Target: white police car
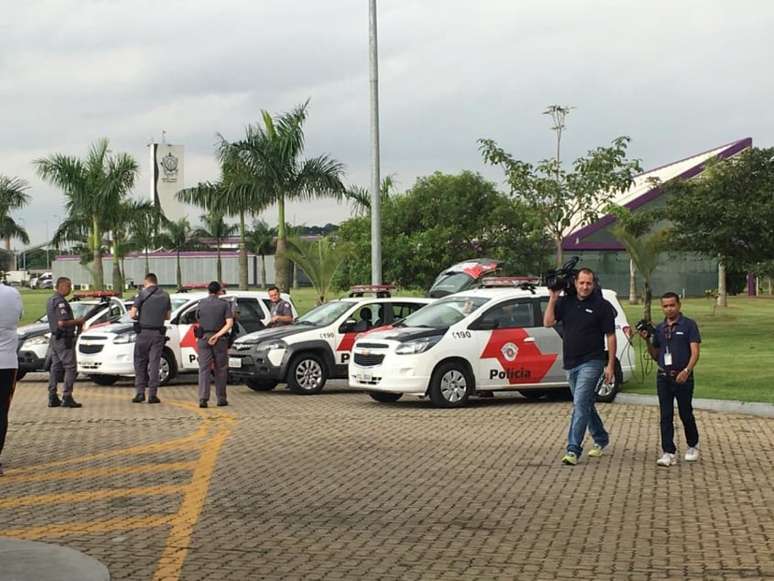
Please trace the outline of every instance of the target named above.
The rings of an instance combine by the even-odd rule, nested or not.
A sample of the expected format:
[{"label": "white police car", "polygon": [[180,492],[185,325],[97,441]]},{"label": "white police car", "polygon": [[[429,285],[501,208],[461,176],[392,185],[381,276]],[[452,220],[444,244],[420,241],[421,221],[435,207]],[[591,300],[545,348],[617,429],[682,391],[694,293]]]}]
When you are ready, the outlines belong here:
[{"label": "white police car", "polygon": [[[87,375],[98,385],[112,385],[122,376],[134,376],[133,358],[136,336],[133,321],[127,316],[118,323],[81,334],[77,342],[77,357],[78,371]],[[168,341],[163,349],[160,370],[160,384],[165,384],[181,373],[198,373],[198,355],[195,334],[197,309],[199,301],[207,296],[207,292],[181,292],[170,295],[172,310],[171,318],[166,323]],[[236,302],[238,313],[237,326],[242,335],[265,327],[271,318],[268,293],[264,291],[227,291],[222,298]],[[283,293],[282,298],[289,301],[295,315],[295,308],[289,296]],[[197,289],[202,285],[192,285],[191,290]]]},{"label": "white police car", "polygon": [[[469,397],[479,392],[517,390],[529,398],[538,398],[549,390],[568,387],[562,364],[562,341],[557,329],[543,327],[543,314],[550,295],[545,287],[535,287],[520,280],[492,278],[488,282],[502,287],[474,289],[445,297],[410,316],[391,329],[372,333],[356,341],[348,371],[349,386],[368,391],[373,399],[383,402],[397,401],[405,394],[429,398],[438,407],[457,407],[465,405]],[[602,386],[598,396],[600,401],[613,401],[621,383],[631,376],[634,366],[628,339],[629,329],[624,312],[613,291],[603,290],[603,296],[616,308],[617,359],[614,385]]]},{"label": "white police car", "polygon": [[[373,329],[390,325],[431,303],[433,299],[417,297],[391,297],[389,285],[365,285],[351,288],[350,297],[325,303],[313,309],[289,325],[266,329],[238,338],[229,352],[229,374],[237,380],[243,381],[254,391],[270,391],[279,383],[286,383],[292,392],[306,395],[320,393],[329,378],[346,378],[351,349],[357,337]],[[376,296],[365,297],[368,293]]]}]

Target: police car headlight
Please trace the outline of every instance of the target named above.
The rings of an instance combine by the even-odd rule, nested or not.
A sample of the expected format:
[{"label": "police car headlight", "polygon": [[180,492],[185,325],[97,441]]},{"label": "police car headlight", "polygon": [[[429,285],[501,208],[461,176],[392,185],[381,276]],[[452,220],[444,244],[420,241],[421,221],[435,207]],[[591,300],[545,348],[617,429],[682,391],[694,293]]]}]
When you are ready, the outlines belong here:
[{"label": "police car headlight", "polygon": [[23,345],[28,346],[41,345],[49,343],[49,338],[44,335],[32,337],[23,341]]},{"label": "police car headlight", "polygon": [[269,351],[274,350],[287,349],[287,343],[283,341],[272,341],[272,342],[261,344],[260,348]]},{"label": "police car headlight", "polygon": [[407,342],[398,346],[395,351],[396,354],[416,354],[425,352],[437,343],[441,338],[440,334],[439,336],[429,337]]},{"label": "police car headlight", "polygon": [[125,344],[132,343],[136,342],[136,337],[137,337],[136,333],[124,333],[116,336],[113,342],[115,344]]}]

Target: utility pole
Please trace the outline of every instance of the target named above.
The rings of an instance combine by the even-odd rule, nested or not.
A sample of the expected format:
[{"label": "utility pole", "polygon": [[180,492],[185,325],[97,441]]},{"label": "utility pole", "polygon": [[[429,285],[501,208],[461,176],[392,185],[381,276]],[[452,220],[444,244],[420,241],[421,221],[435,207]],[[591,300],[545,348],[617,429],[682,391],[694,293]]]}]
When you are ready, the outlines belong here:
[{"label": "utility pole", "polygon": [[371,262],[372,285],[381,284],[382,278],[381,234],[380,195],[380,162],[379,137],[378,86],[378,61],[376,0],[369,0],[369,37],[370,103],[371,139]]},{"label": "utility pole", "polygon": [[[560,153],[562,133],[565,127],[565,116],[574,108],[557,105],[549,105],[543,113],[545,115],[550,115],[554,123],[551,128],[556,134],[556,178],[557,196],[562,191],[561,176],[561,162]],[[556,266],[561,266],[563,259],[561,241],[556,241]]]}]

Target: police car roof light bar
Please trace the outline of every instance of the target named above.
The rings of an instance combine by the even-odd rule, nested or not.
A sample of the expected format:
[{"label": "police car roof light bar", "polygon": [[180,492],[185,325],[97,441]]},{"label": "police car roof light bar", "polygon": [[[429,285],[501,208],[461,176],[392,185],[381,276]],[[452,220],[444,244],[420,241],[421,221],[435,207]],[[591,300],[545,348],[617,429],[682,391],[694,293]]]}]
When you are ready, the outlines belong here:
[{"label": "police car roof light bar", "polygon": [[111,297],[117,297],[121,295],[117,292],[113,291],[96,290],[91,291],[75,291],[73,294],[73,298],[77,300],[89,298],[94,298],[107,299]]},{"label": "police car roof light bar", "polygon": [[[191,284],[186,284],[178,288],[177,291],[179,293],[183,293],[188,292],[194,290],[207,290],[210,283],[189,283]],[[222,290],[226,290],[227,288],[225,283],[221,283]]]},{"label": "police car roof light bar", "polygon": [[391,295],[391,291],[395,289],[395,285],[383,284],[381,285],[356,285],[351,287],[348,296],[351,297],[361,297],[368,293],[372,293],[376,295],[377,298],[389,298]]}]

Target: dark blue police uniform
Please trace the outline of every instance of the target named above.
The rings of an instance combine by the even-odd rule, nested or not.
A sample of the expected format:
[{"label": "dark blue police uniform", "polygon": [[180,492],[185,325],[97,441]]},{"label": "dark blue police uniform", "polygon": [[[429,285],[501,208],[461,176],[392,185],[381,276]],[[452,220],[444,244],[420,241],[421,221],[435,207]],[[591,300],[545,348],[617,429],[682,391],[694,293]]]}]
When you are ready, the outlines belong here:
[{"label": "dark blue police uniform", "polygon": [[692,400],[694,388],[694,375],[692,370],[686,382],[681,384],[676,381],[676,376],[688,366],[691,355],[691,343],[700,343],[701,339],[697,323],[681,314],[671,325],[665,320],[657,326],[652,341],[653,346],[658,349],[658,358],[657,391],[659,397],[662,450],[673,455],[676,451],[673,420],[674,412],[674,399],[677,399],[679,415],[683,424],[688,447],[697,447],[699,437],[692,407]]}]

